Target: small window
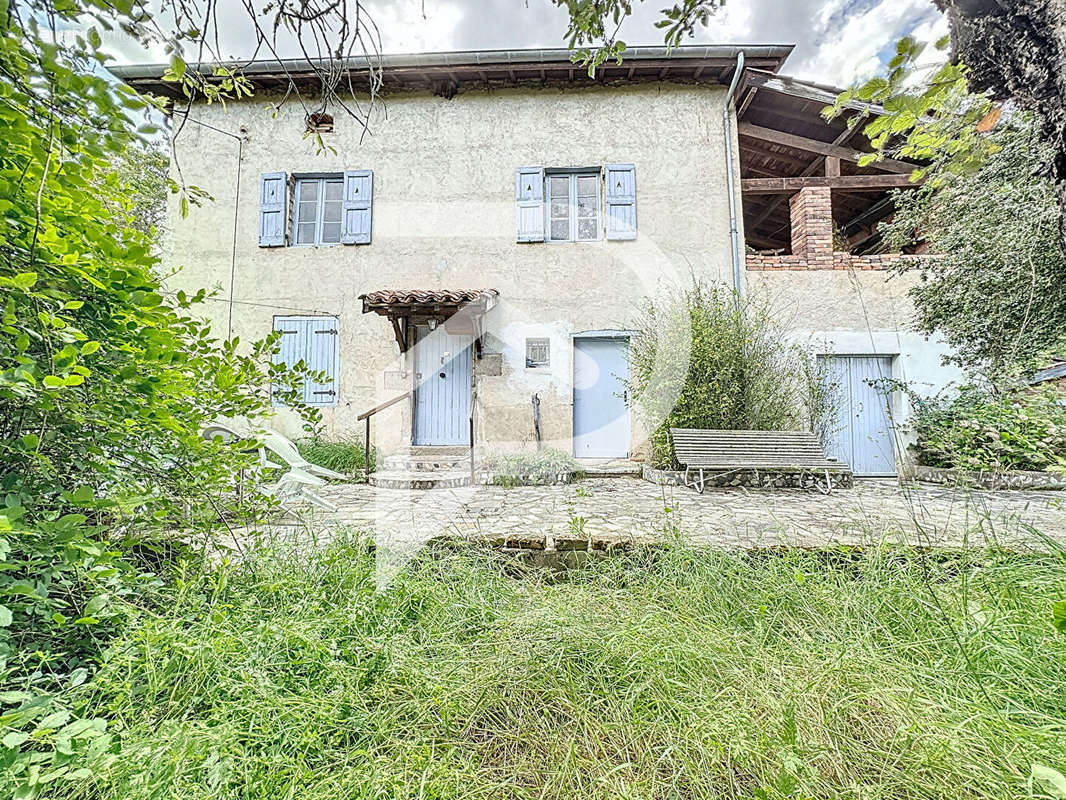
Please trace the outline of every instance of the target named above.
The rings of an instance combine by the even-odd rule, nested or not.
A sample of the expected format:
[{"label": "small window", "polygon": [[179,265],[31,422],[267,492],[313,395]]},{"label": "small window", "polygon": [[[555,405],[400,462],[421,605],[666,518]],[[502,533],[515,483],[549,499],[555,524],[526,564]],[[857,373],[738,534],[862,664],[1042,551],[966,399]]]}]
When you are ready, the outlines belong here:
[{"label": "small window", "polygon": [[601,238],[600,210],[601,206],[601,181],[599,172],[549,174],[546,179],[548,230],[548,241],[595,241]]},{"label": "small window", "polygon": [[531,338],[526,340],[526,368],[543,368],[549,366],[549,339],[545,338]]},{"label": "small window", "polygon": [[[312,406],[337,406],[337,382],[339,318],[330,316],[275,316],[273,330],[281,334],[280,349],[274,356],[274,363],[292,366],[302,361],[309,371],[322,374],[315,377],[324,377],[325,382],[319,383],[308,378],[298,390],[304,404]],[[275,395],[272,400],[274,406],[284,405]]]},{"label": "small window", "polygon": [[341,239],[343,196],[343,176],[323,178],[300,178],[296,180],[295,199],[296,205],[294,243],[298,245],[329,244],[339,243]]}]

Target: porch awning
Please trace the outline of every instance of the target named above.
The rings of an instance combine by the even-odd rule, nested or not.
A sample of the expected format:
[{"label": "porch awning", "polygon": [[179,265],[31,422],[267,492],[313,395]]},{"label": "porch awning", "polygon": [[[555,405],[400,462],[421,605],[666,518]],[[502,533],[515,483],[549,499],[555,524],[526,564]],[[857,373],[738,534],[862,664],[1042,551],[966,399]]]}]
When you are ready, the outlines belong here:
[{"label": "porch awning", "polygon": [[411,325],[434,320],[443,321],[448,333],[472,335],[475,340],[475,347],[480,351],[481,319],[494,305],[500,293],[496,289],[442,290],[385,289],[360,295],[363,306],[363,313],[376,313],[386,317],[391,321],[396,339],[403,353],[412,344],[409,330]]}]

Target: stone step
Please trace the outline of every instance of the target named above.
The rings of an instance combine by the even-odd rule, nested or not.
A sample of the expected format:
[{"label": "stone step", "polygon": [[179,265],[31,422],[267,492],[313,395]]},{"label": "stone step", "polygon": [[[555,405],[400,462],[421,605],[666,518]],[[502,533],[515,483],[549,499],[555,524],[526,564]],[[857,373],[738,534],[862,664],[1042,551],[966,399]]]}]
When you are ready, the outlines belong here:
[{"label": "stone step", "polygon": [[428,472],[452,471],[456,470],[469,463],[469,450],[457,453],[447,452],[403,452],[390,455],[385,458],[383,464],[384,469],[392,471]]},{"label": "stone step", "polygon": [[456,488],[470,485],[471,481],[469,471],[436,471],[432,472],[389,469],[372,473],[369,477],[369,484],[376,487],[394,489],[425,489]]}]

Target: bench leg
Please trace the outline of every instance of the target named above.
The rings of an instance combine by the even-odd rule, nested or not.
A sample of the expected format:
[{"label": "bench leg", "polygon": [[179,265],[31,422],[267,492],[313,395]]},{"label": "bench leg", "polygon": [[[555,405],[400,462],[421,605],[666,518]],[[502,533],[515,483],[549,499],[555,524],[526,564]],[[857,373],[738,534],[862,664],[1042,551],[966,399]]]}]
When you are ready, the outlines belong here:
[{"label": "bench leg", "polygon": [[699,471],[699,480],[698,493],[703,494],[705,490],[705,485],[704,470],[701,468]]}]

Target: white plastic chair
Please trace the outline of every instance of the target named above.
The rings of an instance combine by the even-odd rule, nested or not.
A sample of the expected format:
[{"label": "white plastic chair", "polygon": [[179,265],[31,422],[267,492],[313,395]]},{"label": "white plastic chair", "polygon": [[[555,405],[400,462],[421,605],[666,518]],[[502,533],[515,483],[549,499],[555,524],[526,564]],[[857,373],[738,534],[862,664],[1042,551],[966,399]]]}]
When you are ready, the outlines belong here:
[{"label": "white plastic chair", "polygon": [[[292,504],[301,500],[331,512],[337,511],[337,506],[319,495],[314,489],[326,485],[326,479],[345,480],[346,476],[309,462],[301,456],[294,443],[276,432],[252,426],[239,421],[212,422],[203,429],[202,436],[208,440],[221,438],[225,441],[244,439],[253,440],[259,443],[260,466],[264,469],[285,469],[276,483],[259,485],[259,490],[263,493],[274,497],[286,512],[296,514]],[[274,455],[284,463],[279,464],[269,458],[268,453]]]}]

